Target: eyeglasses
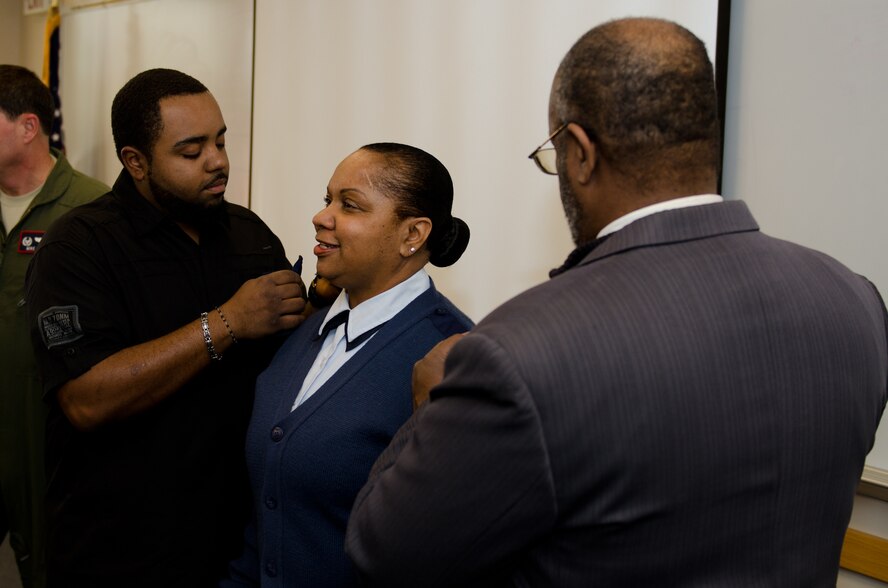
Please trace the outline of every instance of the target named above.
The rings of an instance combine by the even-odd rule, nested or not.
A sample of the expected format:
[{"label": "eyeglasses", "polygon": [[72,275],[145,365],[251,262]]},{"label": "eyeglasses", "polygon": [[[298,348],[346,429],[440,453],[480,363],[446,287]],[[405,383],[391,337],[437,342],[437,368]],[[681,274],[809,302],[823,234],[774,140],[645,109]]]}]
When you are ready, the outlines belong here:
[{"label": "eyeglasses", "polygon": [[556,130],[550,134],[548,138],[528,156],[537,166],[542,172],[551,175],[557,175],[556,158],[556,153],[554,145],[547,147],[545,146],[552,142],[554,138],[568,126],[569,122],[563,122]]}]

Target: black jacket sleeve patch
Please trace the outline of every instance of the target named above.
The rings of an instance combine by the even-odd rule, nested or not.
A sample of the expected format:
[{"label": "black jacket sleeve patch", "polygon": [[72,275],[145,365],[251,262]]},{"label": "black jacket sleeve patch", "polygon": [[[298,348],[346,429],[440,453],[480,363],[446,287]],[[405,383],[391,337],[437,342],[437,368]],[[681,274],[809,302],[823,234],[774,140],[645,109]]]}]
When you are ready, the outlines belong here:
[{"label": "black jacket sleeve patch", "polygon": [[79,310],[77,305],[68,305],[66,306],[53,306],[45,310],[38,315],[38,326],[44,343],[47,349],[62,345],[71,343],[84,336],[79,321]]}]

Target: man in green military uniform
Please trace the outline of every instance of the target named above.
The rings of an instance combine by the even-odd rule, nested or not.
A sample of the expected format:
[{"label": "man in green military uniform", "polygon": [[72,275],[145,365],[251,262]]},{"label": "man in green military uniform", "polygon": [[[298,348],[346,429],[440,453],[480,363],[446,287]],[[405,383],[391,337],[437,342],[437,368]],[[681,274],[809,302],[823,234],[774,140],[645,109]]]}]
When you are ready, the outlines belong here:
[{"label": "man in green military uniform", "polygon": [[62,153],[48,146],[54,108],[49,89],[28,69],[11,65],[0,65],[0,208],[2,215],[0,226],[0,540],[9,535],[25,588],[36,588],[45,585],[44,558],[44,508],[45,474],[43,454],[46,412],[31,344],[24,298],[24,283],[27,266],[50,224],[70,209],[98,197],[109,190],[107,186],[73,169]]}]

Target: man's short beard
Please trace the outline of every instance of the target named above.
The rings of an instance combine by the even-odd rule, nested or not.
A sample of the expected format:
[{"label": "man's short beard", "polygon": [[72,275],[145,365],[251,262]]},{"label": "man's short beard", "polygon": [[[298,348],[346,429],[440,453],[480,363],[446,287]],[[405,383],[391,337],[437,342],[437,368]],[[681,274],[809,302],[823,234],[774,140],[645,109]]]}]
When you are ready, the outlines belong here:
[{"label": "man's short beard", "polygon": [[172,192],[164,188],[153,180],[153,175],[149,172],[148,181],[151,192],[155,200],[172,220],[192,225],[198,225],[221,215],[224,210],[224,199],[215,200],[207,204],[194,203],[184,200]]}]

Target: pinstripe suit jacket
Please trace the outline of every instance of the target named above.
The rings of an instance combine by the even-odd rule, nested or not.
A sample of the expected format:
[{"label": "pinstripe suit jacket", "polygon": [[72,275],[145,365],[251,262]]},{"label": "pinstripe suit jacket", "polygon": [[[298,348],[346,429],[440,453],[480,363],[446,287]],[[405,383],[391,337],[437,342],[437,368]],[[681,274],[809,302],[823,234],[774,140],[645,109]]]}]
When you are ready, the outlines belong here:
[{"label": "pinstripe suit jacket", "polygon": [[835,586],[840,549],[859,475],[886,402],[888,363],[885,308],[874,286],[824,254],[761,234],[743,202],[736,201],[657,213],[630,224],[590,252],[576,267],[502,305],[451,350],[443,383],[433,391],[431,402],[403,427],[376,465],[352,512],[346,545],[349,553],[371,585],[402,586]]}]

